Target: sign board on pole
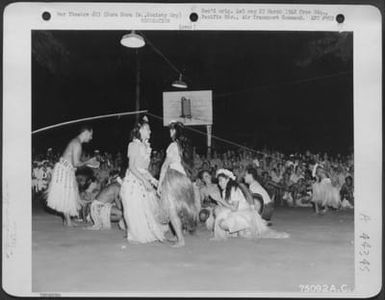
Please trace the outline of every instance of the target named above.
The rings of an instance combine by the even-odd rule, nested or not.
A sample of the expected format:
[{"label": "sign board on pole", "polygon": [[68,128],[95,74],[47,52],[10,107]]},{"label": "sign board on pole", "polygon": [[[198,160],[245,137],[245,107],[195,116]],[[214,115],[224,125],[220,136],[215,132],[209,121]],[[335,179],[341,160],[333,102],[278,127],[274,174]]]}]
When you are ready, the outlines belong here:
[{"label": "sign board on pole", "polygon": [[163,110],[164,126],[166,126],[172,121],[180,121],[186,126],[212,125],[213,121],[212,98],[212,90],[201,90],[199,91],[189,91],[167,92],[163,92]]}]

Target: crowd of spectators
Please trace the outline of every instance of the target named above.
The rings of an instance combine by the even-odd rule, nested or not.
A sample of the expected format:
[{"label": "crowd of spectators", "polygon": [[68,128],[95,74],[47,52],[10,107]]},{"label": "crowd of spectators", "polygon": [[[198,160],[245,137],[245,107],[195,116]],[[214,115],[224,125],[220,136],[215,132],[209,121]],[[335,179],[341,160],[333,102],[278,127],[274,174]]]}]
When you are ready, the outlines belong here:
[{"label": "crowd of spectators", "polygon": [[[322,166],[327,173],[333,185],[340,190],[341,200],[347,200],[352,207],[354,203],[354,172],[353,155],[337,155],[332,157],[327,154],[315,154],[310,152],[285,154],[280,152],[267,150],[257,151],[250,149],[239,149],[221,152],[213,151],[211,157],[194,152],[194,166],[193,179],[198,186],[202,187],[204,183],[201,177],[202,171],[211,176],[215,185],[215,171],[223,168],[232,170],[239,182],[243,182],[247,168],[253,166],[257,172],[257,180],[264,188],[273,200],[275,206],[311,206],[312,186],[316,179],[313,173],[313,169],[316,164]],[[123,177],[128,164],[126,157],[121,153],[113,154],[96,150],[92,153],[85,153],[82,159],[86,160],[94,155],[100,163],[100,167],[93,169],[93,175],[102,187],[108,184],[111,178],[118,175]],[[32,168],[32,186],[33,194],[38,194],[43,192],[47,189],[55,162],[59,160],[60,154],[49,148],[46,153],[33,157]],[[153,149],[150,170],[154,177],[158,177],[165,153]]]}]

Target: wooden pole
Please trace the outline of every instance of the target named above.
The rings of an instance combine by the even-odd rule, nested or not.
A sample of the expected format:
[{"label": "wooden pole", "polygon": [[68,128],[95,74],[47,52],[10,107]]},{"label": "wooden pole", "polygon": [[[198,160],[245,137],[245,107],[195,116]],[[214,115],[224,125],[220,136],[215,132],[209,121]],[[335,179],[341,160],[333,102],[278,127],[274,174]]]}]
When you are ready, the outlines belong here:
[{"label": "wooden pole", "polygon": [[[139,51],[137,48],[136,53],[136,95],[135,110],[138,111],[140,110],[140,58]],[[139,115],[136,115],[136,121],[137,123],[139,119]]]},{"label": "wooden pole", "polygon": [[212,131],[212,125],[208,125],[206,126],[207,134],[207,158],[210,159],[211,159],[211,147]]},{"label": "wooden pole", "polygon": [[119,113],[109,114],[96,116],[94,117],[90,117],[69,121],[60,123],[42,128],[32,131],[32,135],[33,134],[45,131],[51,129],[67,125],[78,123],[80,122],[106,118],[113,117],[117,117],[135,114],[139,115],[139,114],[148,112],[148,110],[141,110],[143,111],[138,111]]}]

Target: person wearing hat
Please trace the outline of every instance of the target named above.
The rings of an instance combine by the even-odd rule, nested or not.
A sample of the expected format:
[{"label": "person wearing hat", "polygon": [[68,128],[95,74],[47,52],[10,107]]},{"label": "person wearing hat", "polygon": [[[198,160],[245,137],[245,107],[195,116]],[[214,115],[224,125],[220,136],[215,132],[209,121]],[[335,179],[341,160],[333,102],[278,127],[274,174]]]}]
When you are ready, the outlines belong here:
[{"label": "person wearing hat", "polygon": [[200,193],[196,193],[191,178],[194,166],[192,148],[189,141],[184,134],[183,124],[179,122],[174,121],[169,124],[170,137],[172,141],[168,147],[166,153],[166,158],[161,168],[158,189],[158,194],[160,195],[163,206],[168,213],[172,225],[176,233],[177,243],[173,246],[178,247],[184,246],[183,227],[191,232],[195,231],[197,224],[197,212],[196,203]]}]

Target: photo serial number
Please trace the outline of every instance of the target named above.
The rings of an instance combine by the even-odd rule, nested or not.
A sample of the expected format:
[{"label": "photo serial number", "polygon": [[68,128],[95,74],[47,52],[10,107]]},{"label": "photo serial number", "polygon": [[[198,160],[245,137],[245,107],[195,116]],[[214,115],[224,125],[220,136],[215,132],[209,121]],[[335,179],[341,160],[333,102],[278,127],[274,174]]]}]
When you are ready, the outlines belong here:
[{"label": "photo serial number", "polygon": [[300,292],[305,293],[344,293],[351,292],[351,290],[347,284],[338,285],[328,284],[300,284],[299,286]]}]

